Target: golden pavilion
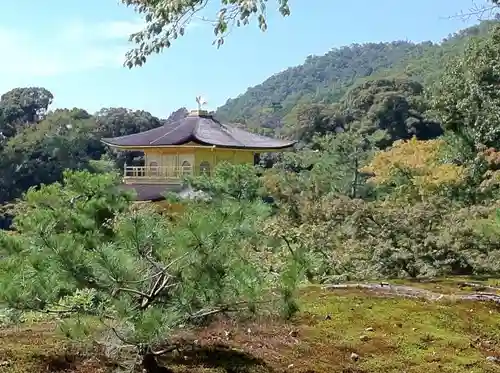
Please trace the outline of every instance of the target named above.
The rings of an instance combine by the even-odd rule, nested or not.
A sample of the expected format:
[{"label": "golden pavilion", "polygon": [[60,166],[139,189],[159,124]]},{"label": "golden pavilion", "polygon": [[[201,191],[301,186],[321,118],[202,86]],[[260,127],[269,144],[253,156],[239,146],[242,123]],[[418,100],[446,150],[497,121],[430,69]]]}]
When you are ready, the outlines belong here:
[{"label": "golden pavilion", "polygon": [[183,182],[185,176],[205,174],[209,175],[218,163],[225,161],[235,164],[248,163],[254,163],[255,156],[260,153],[281,151],[292,147],[296,142],[275,139],[251,133],[239,128],[221,123],[205,110],[198,109],[190,112],[187,117],[141,133],[112,138],[103,138],[102,142],[118,150],[139,151],[144,153],[144,166],[124,166],[123,183],[125,188],[135,190],[137,194],[137,201],[162,201],[166,192],[182,192],[184,187]]}]

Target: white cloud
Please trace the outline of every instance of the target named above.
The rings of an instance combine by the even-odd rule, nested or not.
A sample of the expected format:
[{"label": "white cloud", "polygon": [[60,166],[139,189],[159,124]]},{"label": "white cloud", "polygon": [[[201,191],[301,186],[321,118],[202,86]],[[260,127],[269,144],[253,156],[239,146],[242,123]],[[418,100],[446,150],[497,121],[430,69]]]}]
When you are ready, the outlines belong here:
[{"label": "white cloud", "polygon": [[89,24],[82,21],[74,21],[65,26],[64,39],[74,41],[85,41],[89,42],[94,41],[118,40],[127,41],[130,35],[139,31],[145,27],[145,23],[140,20],[134,21],[117,21],[103,22],[89,25]]},{"label": "white cloud", "polygon": [[146,25],[141,21],[131,22],[119,21],[102,24],[97,28],[98,34],[110,39],[122,38],[126,38],[132,34],[137,32],[143,29]]},{"label": "white cloud", "polygon": [[[107,22],[93,23],[76,20],[60,25],[51,25],[52,30],[41,30],[21,28],[17,29],[4,29],[0,24],[0,49],[6,54],[0,60],[0,80],[7,80],[16,79],[16,75],[26,78],[51,76],[101,68],[119,68],[123,66],[126,51],[133,46],[128,40],[130,35],[143,29],[146,24],[140,19],[133,20],[116,20]],[[189,29],[196,28],[201,23],[193,22],[189,25]]]},{"label": "white cloud", "polygon": [[106,67],[113,68],[118,68],[122,66],[126,52],[131,46],[128,42],[129,35],[142,29],[143,23],[136,21],[115,21],[92,24],[77,21],[60,27],[48,34],[38,33],[37,30],[15,29],[5,29],[0,27],[0,50],[4,51],[4,57],[0,59],[0,78],[11,77],[19,73],[24,77],[30,76],[34,77],[51,76],[67,73]]},{"label": "white cloud", "polygon": [[[127,41],[131,35],[142,30],[146,27],[146,23],[140,19],[137,19],[133,21],[114,21],[98,23],[90,25],[87,23],[80,21],[74,21],[66,25],[64,33],[64,38],[69,41],[85,41],[89,42],[104,41]],[[203,25],[202,21],[191,21],[187,27],[187,30],[191,30]]]}]

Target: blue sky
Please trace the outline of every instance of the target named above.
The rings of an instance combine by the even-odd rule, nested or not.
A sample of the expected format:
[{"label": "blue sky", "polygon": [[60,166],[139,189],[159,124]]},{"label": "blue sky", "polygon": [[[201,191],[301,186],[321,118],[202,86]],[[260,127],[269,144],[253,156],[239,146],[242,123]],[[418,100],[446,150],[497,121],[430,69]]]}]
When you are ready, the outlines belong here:
[{"label": "blue sky", "polygon": [[[401,40],[423,41],[428,40],[438,41],[449,34],[475,23],[475,19],[465,20],[455,15],[469,10],[474,4],[473,0],[350,0],[290,0],[292,16],[282,19],[271,6],[275,1],[269,0],[268,31],[262,34],[255,23],[234,31],[220,50],[212,46],[213,34],[209,24],[198,20],[188,29],[187,33],[162,54],[152,57],[145,66],[130,70],[122,66],[125,51],[129,48],[128,35],[142,27],[140,18],[117,0],[47,0],[43,1],[17,0],[5,2],[0,13],[0,93],[19,86],[42,86],[53,92],[55,99],[53,107],[80,107],[94,112],[103,107],[123,106],[133,109],[144,109],[162,118],[181,106],[196,107],[195,98],[199,93],[207,99],[209,109],[214,109],[275,73],[303,62],[307,56],[324,54],[332,48],[355,43]],[[485,0],[475,0],[476,6]],[[208,11],[215,15],[216,7]],[[217,3],[221,0],[210,0]]]}]

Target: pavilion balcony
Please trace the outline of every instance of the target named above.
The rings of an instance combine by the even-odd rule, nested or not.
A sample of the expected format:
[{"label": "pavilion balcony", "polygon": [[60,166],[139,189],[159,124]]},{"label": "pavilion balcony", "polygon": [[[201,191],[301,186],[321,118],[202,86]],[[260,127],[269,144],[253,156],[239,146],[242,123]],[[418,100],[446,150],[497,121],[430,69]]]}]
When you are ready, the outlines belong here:
[{"label": "pavilion balcony", "polygon": [[167,166],[125,166],[123,178],[125,184],[154,184],[181,185],[185,177],[193,175],[193,166],[181,166],[177,167]]}]

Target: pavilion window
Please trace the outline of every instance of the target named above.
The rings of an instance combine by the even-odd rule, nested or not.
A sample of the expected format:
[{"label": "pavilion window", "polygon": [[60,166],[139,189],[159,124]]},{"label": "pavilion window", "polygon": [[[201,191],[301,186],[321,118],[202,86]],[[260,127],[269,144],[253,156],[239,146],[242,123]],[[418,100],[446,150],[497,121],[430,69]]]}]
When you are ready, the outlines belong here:
[{"label": "pavilion window", "polygon": [[158,163],[155,161],[153,161],[149,163],[149,173],[152,175],[158,176],[159,172],[159,170]]},{"label": "pavilion window", "polygon": [[211,172],[211,167],[209,162],[207,161],[202,161],[200,164],[199,169],[200,167],[200,175],[203,175],[210,176]]},{"label": "pavilion window", "polygon": [[192,167],[189,161],[186,160],[182,162],[181,168],[182,172],[182,176],[186,176],[190,175],[192,170],[191,169]]}]

